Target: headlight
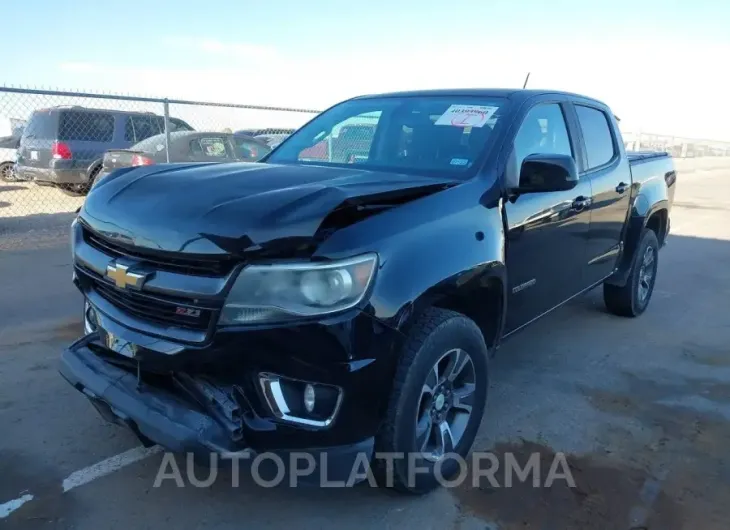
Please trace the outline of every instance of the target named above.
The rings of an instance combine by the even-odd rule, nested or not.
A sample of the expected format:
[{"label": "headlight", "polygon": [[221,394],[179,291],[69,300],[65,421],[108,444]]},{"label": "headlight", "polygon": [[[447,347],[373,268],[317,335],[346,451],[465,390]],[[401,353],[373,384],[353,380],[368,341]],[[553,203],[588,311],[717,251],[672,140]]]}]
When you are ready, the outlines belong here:
[{"label": "headlight", "polygon": [[76,229],[78,222],[78,214],[73,219],[70,226],[70,233],[69,231],[70,239],[71,261],[72,265],[75,261],[75,249],[76,233]]},{"label": "headlight", "polygon": [[363,299],[373,278],[377,263],[377,255],[367,254],[353,258],[320,264],[312,262],[247,266],[240,274],[227,297],[220,319],[221,325],[287,321],[299,318],[329,314],[354,307]]}]

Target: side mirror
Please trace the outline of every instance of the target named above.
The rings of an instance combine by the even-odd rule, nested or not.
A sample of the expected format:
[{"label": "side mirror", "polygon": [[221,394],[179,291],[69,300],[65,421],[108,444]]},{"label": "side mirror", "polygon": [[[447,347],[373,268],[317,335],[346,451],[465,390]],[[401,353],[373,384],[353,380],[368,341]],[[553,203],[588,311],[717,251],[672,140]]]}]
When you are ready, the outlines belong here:
[{"label": "side mirror", "polygon": [[514,191],[521,193],[547,192],[569,190],[575,187],[578,183],[578,172],[576,162],[571,156],[556,154],[533,154],[527,156],[523,161],[520,173],[519,188]]}]

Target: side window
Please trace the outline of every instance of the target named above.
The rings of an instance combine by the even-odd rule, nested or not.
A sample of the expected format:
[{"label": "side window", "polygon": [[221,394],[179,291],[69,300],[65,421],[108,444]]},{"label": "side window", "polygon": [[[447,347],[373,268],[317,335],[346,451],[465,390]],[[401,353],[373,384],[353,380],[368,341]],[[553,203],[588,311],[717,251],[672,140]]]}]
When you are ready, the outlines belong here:
[{"label": "side window", "polygon": [[108,113],[96,112],[91,112],[63,111],[60,116],[59,135],[59,140],[64,141],[72,140],[85,141],[108,142],[112,141],[114,130],[114,116]]},{"label": "side window", "polygon": [[534,107],[527,113],[515,139],[514,145],[516,156],[517,168],[519,172],[524,158],[531,154],[560,154],[573,156],[566,123],[560,104],[541,104]]},{"label": "side window", "polygon": [[132,116],[131,120],[133,124],[135,138],[137,142],[141,141],[152,136],[160,133],[156,122],[153,117],[140,115],[142,116]]},{"label": "side window", "polygon": [[610,127],[608,120],[604,112],[594,108],[578,105],[575,106],[580,125],[582,130],[585,143],[588,161],[588,169],[599,167],[611,161],[614,157],[615,153],[615,149]]},{"label": "side window", "polygon": [[134,129],[131,117],[125,117],[125,126],[124,139],[129,142],[136,143],[134,132]]},{"label": "side window", "polygon": [[226,149],[226,142],[224,138],[218,137],[205,137],[197,139],[191,141],[190,146],[190,151],[193,156],[215,158],[230,158]]}]

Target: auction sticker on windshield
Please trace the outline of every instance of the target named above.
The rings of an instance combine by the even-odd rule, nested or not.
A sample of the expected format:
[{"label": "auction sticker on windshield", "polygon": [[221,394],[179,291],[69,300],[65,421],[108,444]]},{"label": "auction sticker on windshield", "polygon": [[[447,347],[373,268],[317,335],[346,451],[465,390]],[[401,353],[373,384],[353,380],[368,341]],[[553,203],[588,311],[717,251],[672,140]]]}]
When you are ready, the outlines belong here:
[{"label": "auction sticker on windshield", "polygon": [[460,105],[456,104],[450,106],[443,115],[441,115],[435,123],[435,125],[444,125],[460,127],[483,127],[499,108],[492,106],[468,105]]}]

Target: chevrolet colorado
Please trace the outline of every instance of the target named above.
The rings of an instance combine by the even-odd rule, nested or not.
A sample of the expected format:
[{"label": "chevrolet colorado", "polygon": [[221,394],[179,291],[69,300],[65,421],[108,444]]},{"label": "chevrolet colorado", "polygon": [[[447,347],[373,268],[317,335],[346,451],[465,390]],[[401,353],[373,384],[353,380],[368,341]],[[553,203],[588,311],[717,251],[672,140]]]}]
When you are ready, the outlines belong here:
[{"label": "chevrolet colorado", "polygon": [[[667,237],[676,177],[671,158],[665,154],[626,154],[614,114],[602,102],[569,93],[523,90],[452,90],[399,93],[353,98],[317,115],[258,163],[172,164],[119,169],[97,182],[72,226],[75,283],[85,296],[85,335],[62,353],[61,374],[88,397],[106,419],[129,426],[144,443],[202,455],[302,451],[326,457],[333,480],[348,476],[358,455],[366,455],[381,482],[387,468],[376,453],[415,454],[415,458],[393,460],[390,485],[402,491],[425,492],[437,486],[437,470],[445,477],[458,469],[452,454],[467,455],[484,414],[488,383],[488,360],[504,339],[579,294],[601,285],[608,311],[633,318],[646,310],[656,279],[659,250]],[[305,154],[343,129],[365,124],[375,129],[354,154],[330,149],[327,157],[311,160]],[[413,477],[416,464],[426,470]]]}]

